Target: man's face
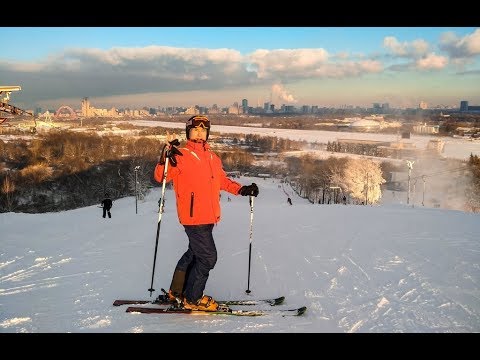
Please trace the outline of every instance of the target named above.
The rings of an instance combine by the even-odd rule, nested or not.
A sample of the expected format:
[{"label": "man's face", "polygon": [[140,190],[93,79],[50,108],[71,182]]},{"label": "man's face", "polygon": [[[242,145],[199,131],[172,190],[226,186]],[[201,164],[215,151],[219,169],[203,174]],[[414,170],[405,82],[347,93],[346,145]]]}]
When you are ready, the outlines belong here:
[{"label": "man's face", "polygon": [[201,126],[198,127],[192,128],[191,127],[189,134],[189,139],[193,141],[206,141],[207,137],[207,129]]}]

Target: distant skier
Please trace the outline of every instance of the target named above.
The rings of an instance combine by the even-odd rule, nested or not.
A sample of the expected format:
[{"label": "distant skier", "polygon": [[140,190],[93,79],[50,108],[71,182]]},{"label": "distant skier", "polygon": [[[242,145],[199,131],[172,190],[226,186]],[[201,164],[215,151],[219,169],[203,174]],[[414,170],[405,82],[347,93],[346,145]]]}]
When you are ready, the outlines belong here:
[{"label": "distant skier", "polygon": [[287,200],[288,204],[292,205],[292,201],[290,197],[289,196]]},{"label": "distant skier", "polygon": [[102,200],[101,205],[102,209],[103,207],[103,218],[105,218],[108,212],[108,217],[111,218],[111,214],[110,210],[112,207],[113,203],[111,199],[109,198],[109,194],[107,193],[105,193],[105,198]]}]

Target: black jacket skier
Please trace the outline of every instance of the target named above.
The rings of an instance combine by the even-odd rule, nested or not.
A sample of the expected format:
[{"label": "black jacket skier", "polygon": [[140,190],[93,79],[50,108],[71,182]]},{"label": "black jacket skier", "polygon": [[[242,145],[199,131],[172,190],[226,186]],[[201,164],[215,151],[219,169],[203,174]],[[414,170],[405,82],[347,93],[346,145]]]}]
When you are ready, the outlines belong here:
[{"label": "black jacket skier", "polygon": [[101,206],[103,209],[103,218],[105,218],[107,213],[108,213],[108,217],[111,218],[111,214],[110,210],[113,204],[112,200],[109,198],[108,194],[105,194],[105,199],[101,202]]}]

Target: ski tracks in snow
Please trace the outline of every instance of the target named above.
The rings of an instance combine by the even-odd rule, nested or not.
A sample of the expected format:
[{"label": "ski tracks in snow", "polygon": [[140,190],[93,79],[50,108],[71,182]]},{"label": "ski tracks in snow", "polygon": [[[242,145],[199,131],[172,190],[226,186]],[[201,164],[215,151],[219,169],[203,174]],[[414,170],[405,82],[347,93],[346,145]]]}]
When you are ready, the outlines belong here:
[{"label": "ski tracks in snow", "polygon": [[[51,257],[37,257],[32,260],[32,264],[25,268],[15,269],[16,261],[23,258],[22,256],[0,263],[0,268],[4,268],[0,277],[0,296],[5,295],[9,295],[20,292],[24,292],[45,287],[52,287],[56,286],[56,281],[60,277],[44,277],[51,269],[55,269],[68,263],[72,260],[70,257],[59,256],[59,259],[55,260]],[[17,283],[21,285],[3,288],[7,284],[15,284]],[[30,283],[25,284],[26,280]],[[11,267],[12,269],[8,272]]]},{"label": "ski tracks in snow", "polygon": [[[375,245],[365,249],[373,259],[367,267],[352,256],[351,246],[357,246],[355,238],[342,245],[336,254],[334,249],[330,255],[313,255],[309,257],[304,255],[315,252],[303,251],[303,261],[309,265],[312,273],[296,272],[297,280],[310,284],[317,284],[316,288],[311,286],[304,292],[310,316],[336,322],[339,332],[389,332],[404,331],[447,332],[470,332],[479,330],[470,325],[472,316],[480,320],[480,315],[470,303],[479,302],[473,293],[457,295],[454,289],[443,289],[441,284],[435,284],[431,282],[430,272],[441,271],[420,251],[405,251],[405,243],[411,240],[403,238],[400,233],[398,238],[399,246],[388,249]],[[462,281],[476,282],[466,271]],[[411,239],[413,244],[421,239]],[[458,321],[464,317],[465,321]]]}]

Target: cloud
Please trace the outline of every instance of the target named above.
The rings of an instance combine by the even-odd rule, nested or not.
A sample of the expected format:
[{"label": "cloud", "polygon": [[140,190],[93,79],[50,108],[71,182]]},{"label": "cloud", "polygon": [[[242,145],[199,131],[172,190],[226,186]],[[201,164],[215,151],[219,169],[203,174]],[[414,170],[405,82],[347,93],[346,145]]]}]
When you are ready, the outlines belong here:
[{"label": "cloud", "polygon": [[432,53],[416,61],[416,65],[418,69],[441,69],[448,65],[448,59],[444,56],[438,56],[433,53]]},{"label": "cloud", "polygon": [[472,34],[466,35],[462,38],[458,37],[455,33],[451,32],[447,32],[442,34],[440,38],[439,48],[446,52],[447,52],[450,57],[455,58],[470,58],[476,56],[480,54],[480,29],[476,29]]},{"label": "cloud", "polygon": [[260,79],[289,76],[304,76],[305,73],[311,72],[328,61],[328,53],[323,49],[317,49],[271,50],[273,51],[260,49],[253,52],[248,58]]},{"label": "cloud", "polygon": [[398,71],[421,70],[439,70],[444,68],[448,65],[449,61],[447,57],[441,55],[437,55],[433,52],[429,52],[430,46],[424,39],[417,39],[411,42],[399,42],[395,37],[389,36],[384,38],[383,45],[391,54],[395,58],[401,58],[410,59],[411,61],[401,64],[393,64],[388,67],[389,70]]},{"label": "cloud", "polygon": [[343,78],[360,76],[364,74],[378,72],[384,68],[380,62],[371,60],[353,61],[349,60],[341,61],[349,58],[343,53],[338,56],[338,61],[334,62],[330,62],[328,52],[323,49],[263,50],[257,50],[248,56],[250,63],[250,67],[256,70],[258,79],[277,79],[288,81],[294,79],[327,78]]},{"label": "cloud", "polygon": [[413,58],[417,58],[426,55],[429,50],[429,45],[426,41],[422,39],[418,39],[411,42],[406,42],[400,43],[396,38],[391,36],[384,37],[383,45],[386,49],[390,51],[394,56],[398,57]]}]

